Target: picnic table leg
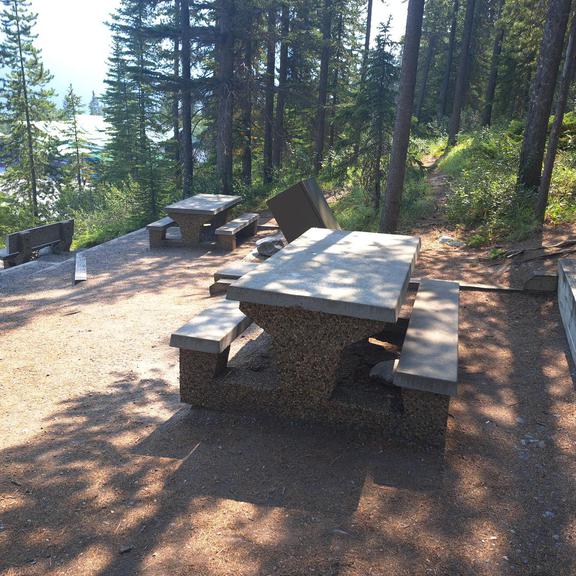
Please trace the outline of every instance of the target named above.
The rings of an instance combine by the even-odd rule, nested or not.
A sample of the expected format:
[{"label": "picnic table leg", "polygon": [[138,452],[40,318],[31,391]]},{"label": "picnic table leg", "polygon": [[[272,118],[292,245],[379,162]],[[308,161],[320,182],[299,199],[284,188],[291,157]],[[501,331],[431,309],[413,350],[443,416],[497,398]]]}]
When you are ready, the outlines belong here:
[{"label": "picnic table leg", "polygon": [[212,220],[212,216],[208,215],[203,215],[175,213],[171,213],[170,215],[180,228],[182,243],[189,245],[196,245],[200,243],[200,235],[203,225]]},{"label": "picnic table leg", "polygon": [[295,308],[288,308],[242,302],[239,308],[273,337],[273,350],[279,370],[284,395],[294,404],[312,402],[330,398],[335,386],[342,351],[347,345],[380,332],[386,325],[385,323],[303,310]]}]

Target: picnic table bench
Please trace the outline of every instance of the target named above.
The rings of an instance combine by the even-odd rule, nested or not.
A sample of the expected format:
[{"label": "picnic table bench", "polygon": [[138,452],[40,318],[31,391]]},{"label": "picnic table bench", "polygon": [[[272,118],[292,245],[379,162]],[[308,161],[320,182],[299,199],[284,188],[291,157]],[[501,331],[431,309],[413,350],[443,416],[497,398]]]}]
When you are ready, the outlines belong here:
[{"label": "picnic table bench", "polygon": [[74,220],[67,220],[52,224],[44,225],[9,234],[6,237],[6,248],[0,251],[0,257],[3,261],[5,268],[13,266],[29,261],[34,257],[34,253],[42,248],[51,247],[57,251],[69,252],[72,241],[74,230]]},{"label": "picnic table bench", "polygon": [[[259,389],[212,371],[212,366],[222,366],[222,360],[193,358],[190,353],[207,353],[200,343],[206,322],[217,321],[221,315],[219,308],[200,314],[197,322],[176,333],[186,337],[189,345],[185,348],[181,339],[174,337],[172,343],[181,348],[181,396],[183,401],[204,407],[236,411],[260,409],[292,418],[372,427],[431,444],[443,444],[447,421],[450,396],[456,394],[458,361],[458,283],[424,280],[420,283],[395,372],[387,390],[397,390],[401,394],[392,405],[382,392],[382,406],[339,397],[337,386],[340,363],[346,346],[397,329],[401,305],[405,302],[410,278],[420,246],[418,237],[338,231],[312,228],[280,252],[230,284],[227,294],[229,300],[238,301],[232,333],[229,325],[222,334],[240,333],[243,323],[252,320],[271,336],[273,355],[279,376],[278,386]],[[209,374],[203,369],[210,366]]]},{"label": "picnic table bench", "polygon": [[258,219],[259,215],[256,213],[245,213],[240,216],[230,221],[216,229],[215,234],[219,246],[225,250],[232,251],[236,249],[237,242],[237,238],[241,236],[252,236],[257,233]]},{"label": "picnic table bench", "polygon": [[150,248],[156,248],[164,246],[166,242],[166,235],[169,228],[177,226],[177,224],[171,217],[165,217],[147,225],[149,237],[149,244]]}]

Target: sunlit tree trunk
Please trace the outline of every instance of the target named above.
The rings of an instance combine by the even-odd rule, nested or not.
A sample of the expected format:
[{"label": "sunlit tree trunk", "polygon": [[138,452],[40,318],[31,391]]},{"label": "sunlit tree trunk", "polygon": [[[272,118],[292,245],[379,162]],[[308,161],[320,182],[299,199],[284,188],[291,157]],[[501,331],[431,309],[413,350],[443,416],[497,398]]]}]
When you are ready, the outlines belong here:
[{"label": "sunlit tree trunk", "polygon": [[570,10],[571,0],[550,0],[535,76],[531,87],[529,107],[520,158],[517,185],[518,194],[531,200],[538,189],[540,182],[549,118],[551,111],[558,72]]},{"label": "sunlit tree trunk", "polygon": [[576,18],[573,18],[565,59],[558,95],[554,120],[549,138],[544,167],[540,183],[536,212],[539,222],[544,222],[551,180],[561,131],[567,102],[571,84],[573,79],[576,65]]},{"label": "sunlit tree trunk", "polygon": [[474,24],[475,0],[467,0],[460,60],[455,90],[453,106],[449,129],[448,142],[449,147],[455,145],[457,141],[457,136],[460,129],[461,114],[464,103],[469,74],[470,60],[470,50],[472,42],[472,36]]},{"label": "sunlit tree trunk", "polygon": [[409,0],[408,5],[407,19],[402,60],[402,66],[393,137],[391,156],[389,164],[384,208],[381,215],[380,231],[391,233],[396,231],[399,221],[401,201],[406,169],[406,165],[411,126],[417,70],[419,49],[422,27],[424,0]]},{"label": "sunlit tree trunk", "polygon": [[268,9],[267,20],[267,35],[266,42],[267,48],[265,82],[264,128],[263,159],[263,182],[266,184],[272,182],[273,162],[272,160],[273,140],[275,74],[276,46],[276,7],[273,6]]}]

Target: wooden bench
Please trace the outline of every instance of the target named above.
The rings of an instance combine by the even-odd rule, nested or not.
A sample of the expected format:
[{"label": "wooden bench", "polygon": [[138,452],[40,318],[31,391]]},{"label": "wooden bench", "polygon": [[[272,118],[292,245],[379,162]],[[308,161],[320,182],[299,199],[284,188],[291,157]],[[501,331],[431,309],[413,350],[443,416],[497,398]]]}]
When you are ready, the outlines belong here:
[{"label": "wooden bench", "polygon": [[454,396],[457,392],[458,368],[458,328],[459,306],[459,284],[455,282],[423,279],[420,284],[410,319],[400,358],[396,365],[392,384],[400,387],[447,396]]},{"label": "wooden bench", "polygon": [[223,299],[210,307],[205,309],[171,335],[170,346],[180,348],[180,390],[182,402],[189,402],[197,392],[211,383],[214,378],[226,370],[231,343],[251,325],[252,320],[240,311],[238,302]]},{"label": "wooden bench", "polygon": [[36,252],[42,248],[51,247],[56,251],[61,252],[69,252],[72,241],[74,230],[74,220],[64,221],[40,226],[9,234],[6,237],[6,249],[0,251],[0,257],[3,261],[5,268],[17,265],[31,260]]},{"label": "wooden bench", "polygon": [[237,243],[238,236],[251,236],[257,233],[258,219],[259,215],[256,213],[245,213],[240,216],[230,221],[216,229],[215,233],[218,245],[222,248],[228,251],[235,250]]},{"label": "wooden bench", "polygon": [[148,224],[147,228],[149,236],[149,245],[150,249],[164,246],[166,242],[166,235],[168,228],[178,225],[171,217],[165,217],[155,222]]}]

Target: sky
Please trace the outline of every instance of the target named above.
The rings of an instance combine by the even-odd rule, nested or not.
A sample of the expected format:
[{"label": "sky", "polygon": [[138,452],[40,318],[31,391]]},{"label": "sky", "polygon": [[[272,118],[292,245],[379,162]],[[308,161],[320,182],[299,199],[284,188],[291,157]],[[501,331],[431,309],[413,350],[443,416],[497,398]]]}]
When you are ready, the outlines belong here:
[{"label": "sky", "polygon": [[[71,82],[76,92],[81,96],[85,105],[89,102],[93,90],[98,94],[104,92],[104,82],[110,48],[110,33],[105,23],[109,16],[118,6],[120,0],[31,0],[32,8],[38,15],[38,19],[36,31],[38,35],[37,44],[42,50],[44,64],[54,76],[53,85],[58,94],[58,103]],[[406,12],[406,0],[387,0],[386,4],[379,0],[374,0],[373,17],[373,32],[377,30],[379,23],[386,21],[392,14],[392,40],[399,40],[404,33]]]}]

